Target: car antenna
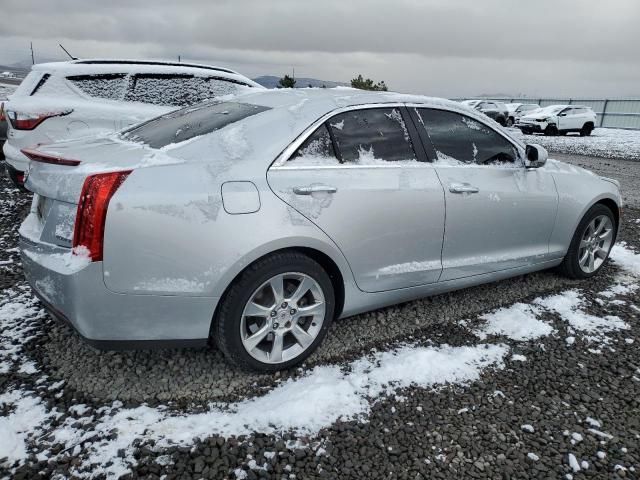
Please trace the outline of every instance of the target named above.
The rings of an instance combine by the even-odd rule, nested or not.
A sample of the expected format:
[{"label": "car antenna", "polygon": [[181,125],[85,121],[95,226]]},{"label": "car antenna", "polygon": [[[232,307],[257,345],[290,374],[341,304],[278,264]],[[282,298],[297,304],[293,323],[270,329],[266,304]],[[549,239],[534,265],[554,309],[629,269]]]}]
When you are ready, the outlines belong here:
[{"label": "car antenna", "polygon": [[78,60],[78,58],[73,56],[67,51],[63,45],[59,43],[60,48],[73,60]]}]

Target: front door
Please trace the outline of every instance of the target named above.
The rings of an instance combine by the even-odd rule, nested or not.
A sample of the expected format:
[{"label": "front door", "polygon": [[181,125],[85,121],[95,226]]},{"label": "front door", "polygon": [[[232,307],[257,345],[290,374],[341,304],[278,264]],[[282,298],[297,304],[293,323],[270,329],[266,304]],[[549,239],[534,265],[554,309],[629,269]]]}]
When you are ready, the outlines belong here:
[{"label": "front door", "polygon": [[437,282],[442,272],[441,255],[444,227],[444,193],[433,166],[423,161],[425,152],[415,150],[412,136],[403,116],[401,107],[361,108],[336,115],[320,126],[300,147],[284,165],[271,167],[268,173],[268,183],[278,196],[325,232],[340,248],[352,269],[358,287],[367,293],[422,285]]},{"label": "front door", "polygon": [[446,215],[445,234],[442,257],[443,267],[442,281],[466,277],[519,267],[547,260],[549,252],[549,240],[555,221],[558,199],[553,178],[543,169],[525,169],[519,155],[519,150],[504,136],[483,123],[454,112],[431,109],[418,109],[419,123],[423,125],[434,149],[435,167],[445,190]]}]

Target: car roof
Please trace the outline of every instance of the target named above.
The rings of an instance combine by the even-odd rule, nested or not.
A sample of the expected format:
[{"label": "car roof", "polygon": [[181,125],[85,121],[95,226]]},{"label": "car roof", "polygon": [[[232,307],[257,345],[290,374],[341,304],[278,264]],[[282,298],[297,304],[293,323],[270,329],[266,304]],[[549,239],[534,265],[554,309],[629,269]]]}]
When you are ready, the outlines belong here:
[{"label": "car roof", "polygon": [[134,74],[138,73],[157,74],[183,74],[208,77],[213,76],[232,79],[243,82],[255,87],[260,87],[260,85],[241,74],[230,69],[209,65],[148,60],[116,59],[84,59],[59,62],[52,62],[37,64],[32,67],[32,71],[39,71],[49,73],[56,73],[67,76],[78,75],[90,75],[115,73]]}]

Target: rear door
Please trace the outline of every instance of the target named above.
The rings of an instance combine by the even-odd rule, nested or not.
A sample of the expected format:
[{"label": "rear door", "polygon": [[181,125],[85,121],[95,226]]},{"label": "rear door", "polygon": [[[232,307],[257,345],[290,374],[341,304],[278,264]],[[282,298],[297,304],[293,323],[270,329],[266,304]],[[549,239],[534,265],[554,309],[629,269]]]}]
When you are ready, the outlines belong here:
[{"label": "rear door", "polygon": [[444,110],[418,108],[413,111],[429,146],[433,147],[434,165],[445,190],[446,212],[445,235],[442,255],[443,267],[442,281],[498,271],[544,261],[547,257],[549,240],[555,221],[558,200],[553,178],[543,169],[525,169],[521,160],[518,148],[503,135],[485,124],[461,114]]},{"label": "rear door", "polygon": [[371,292],[403,288],[437,282],[442,271],[441,254],[444,229],[444,193],[433,166],[425,161],[425,156],[412,123],[406,119],[404,107],[399,106],[371,108],[361,107],[337,114],[318,126],[285,164],[270,167],[267,181],[277,195],[328,234],[342,251],[350,265],[359,288]]}]

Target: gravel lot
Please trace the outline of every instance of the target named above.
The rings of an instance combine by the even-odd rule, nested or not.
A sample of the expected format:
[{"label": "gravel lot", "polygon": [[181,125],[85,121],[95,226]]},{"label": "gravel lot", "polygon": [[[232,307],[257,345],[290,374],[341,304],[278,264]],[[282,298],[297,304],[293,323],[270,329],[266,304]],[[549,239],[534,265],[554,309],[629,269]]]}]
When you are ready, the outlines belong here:
[{"label": "gravel lot", "polygon": [[[381,478],[637,478],[640,467],[640,312],[635,289],[640,273],[640,260],[623,248],[600,276],[588,282],[569,281],[549,271],[380,310],[335,323],[323,347],[304,368],[271,376],[249,375],[229,367],[214,349],[103,353],[88,348],[67,326],[49,318],[32,298],[23,280],[15,243],[19,216],[23,215],[29,199],[10,188],[3,177],[0,183],[0,441],[17,445],[12,456],[0,460],[0,477],[33,478],[103,477],[127,472],[134,478]],[[557,155],[553,156],[621,180],[627,201],[622,236],[628,247],[640,252],[640,206],[638,192],[639,163]],[[509,319],[526,312],[530,321],[522,324],[545,326],[546,333],[509,334],[488,328],[501,306]],[[446,361],[420,364],[410,361],[385,373],[393,376],[379,392],[371,387],[404,347],[410,356],[418,351]],[[494,360],[462,362],[466,352],[484,352]],[[425,369],[425,379],[414,373],[407,384],[393,374]],[[437,376],[439,365],[463,363],[460,370]],[[270,420],[263,425],[251,412],[252,403]],[[568,310],[552,300],[578,298]],[[343,389],[337,398],[330,395],[329,387],[339,383]],[[284,404],[288,409],[287,423],[275,415]],[[638,271],[623,270],[629,259],[637,261]],[[583,323],[607,321],[594,331]],[[360,410],[349,411],[351,397],[358,401]],[[169,446],[167,436],[179,444]],[[367,388],[357,384],[364,377]]]}]

